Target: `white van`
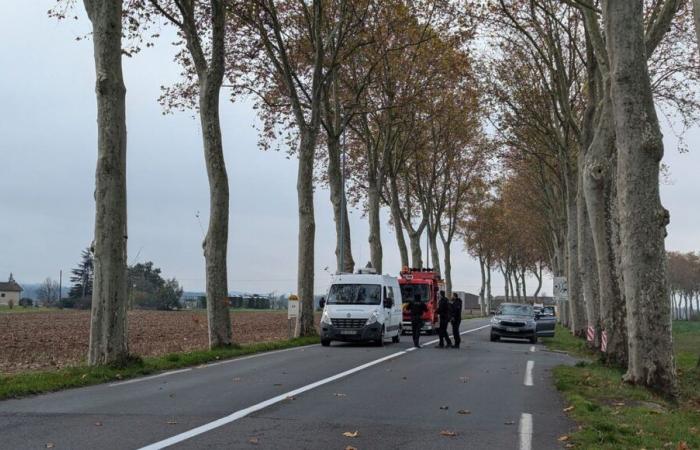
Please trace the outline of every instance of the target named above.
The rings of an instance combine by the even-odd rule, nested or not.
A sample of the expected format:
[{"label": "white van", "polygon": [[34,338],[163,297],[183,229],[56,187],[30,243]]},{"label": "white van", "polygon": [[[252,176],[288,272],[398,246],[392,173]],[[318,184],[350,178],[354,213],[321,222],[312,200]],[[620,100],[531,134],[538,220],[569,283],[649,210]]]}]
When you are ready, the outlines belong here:
[{"label": "white van", "polygon": [[377,345],[383,345],[385,340],[389,338],[395,343],[400,342],[402,317],[402,297],[397,278],[386,275],[368,273],[361,269],[364,273],[335,275],[326,297],[321,300],[323,311],[320,325],[321,329],[321,344],[328,347],[332,341],[363,342],[373,342]]}]

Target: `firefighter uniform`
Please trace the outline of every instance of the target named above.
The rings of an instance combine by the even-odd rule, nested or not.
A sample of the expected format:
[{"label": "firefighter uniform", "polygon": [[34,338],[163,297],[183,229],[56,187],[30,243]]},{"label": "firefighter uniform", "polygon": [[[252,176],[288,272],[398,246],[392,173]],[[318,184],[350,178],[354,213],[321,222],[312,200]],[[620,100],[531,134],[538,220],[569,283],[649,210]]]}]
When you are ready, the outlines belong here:
[{"label": "firefighter uniform", "polygon": [[462,307],[462,301],[455,292],[453,295],[451,306],[451,318],[452,330],[454,341],[454,347],[459,348],[461,341],[460,330]]},{"label": "firefighter uniform", "polygon": [[411,322],[412,328],[412,336],[415,347],[420,348],[419,342],[420,334],[423,323],[422,315],[427,311],[426,304],[420,300],[420,296],[416,295],[413,300],[410,304]]},{"label": "firefighter uniform", "polygon": [[449,323],[450,315],[450,305],[449,301],[445,295],[445,291],[440,291],[440,299],[438,304],[439,326],[439,343],[438,347],[443,348],[446,344],[449,349],[452,345],[452,343],[449,337],[447,332],[447,328]]}]

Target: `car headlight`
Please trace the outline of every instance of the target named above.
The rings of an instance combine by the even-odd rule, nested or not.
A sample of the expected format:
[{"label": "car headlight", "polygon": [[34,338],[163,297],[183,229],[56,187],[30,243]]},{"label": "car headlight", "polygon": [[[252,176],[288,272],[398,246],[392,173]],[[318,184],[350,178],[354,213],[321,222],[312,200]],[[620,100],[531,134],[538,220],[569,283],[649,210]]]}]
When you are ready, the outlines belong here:
[{"label": "car headlight", "polygon": [[378,311],[375,310],[369,317],[367,320],[366,325],[370,325],[376,323],[378,319],[379,314]]},{"label": "car headlight", "polygon": [[495,325],[496,325],[500,324],[500,320],[495,317],[494,316],[491,320],[491,323]]},{"label": "car headlight", "polygon": [[321,318],[321,323],[324,324],[328,325],[332,325],[332,322],[330,317],[327,311],[324,310],[324,311]]}]

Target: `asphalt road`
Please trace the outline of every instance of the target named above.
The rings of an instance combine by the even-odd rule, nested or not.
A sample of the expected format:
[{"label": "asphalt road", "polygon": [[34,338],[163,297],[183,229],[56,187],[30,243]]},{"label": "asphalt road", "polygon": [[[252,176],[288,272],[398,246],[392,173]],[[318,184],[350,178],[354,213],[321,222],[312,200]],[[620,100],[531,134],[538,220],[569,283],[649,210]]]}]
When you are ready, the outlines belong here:
[{"label": "asphalt road", "polygon": [[[349,446],[359,449],[550,449],[561,448],[558,438],[573,427],[563,413],[563,405],[552,383],[549,369],[557,365],[574,363],[571,358],[522,341],[489,342],[487,319],[464,320],[462,349],[434,349],[434,344],[414,351],[405,335],[400,343],[376,347],[335,343],[329,349],[317,345],[280,351],[137,379],[21,399],[0,402],[0,449],[122,449],[159,448],[193,449],[246,448],[275,449],[344,449]],[[423,336],[422,342],[435,341],[435,336]],[[356,437],[344,436],[345,432],[357,433]]]}]

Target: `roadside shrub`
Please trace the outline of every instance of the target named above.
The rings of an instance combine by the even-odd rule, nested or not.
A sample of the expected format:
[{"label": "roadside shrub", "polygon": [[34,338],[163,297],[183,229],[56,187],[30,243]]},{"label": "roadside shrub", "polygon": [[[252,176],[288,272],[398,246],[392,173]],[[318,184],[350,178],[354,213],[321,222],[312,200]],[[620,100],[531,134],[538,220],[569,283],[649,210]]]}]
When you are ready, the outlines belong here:
[{"label": "roadside shrub", "polygon": [[21,298],[19,301],[19,306],[25,307],[32,307],[34,303],[32,299],[30,298],[28,298],[24,297],[26,298]]},{"label": "roadside shrub", "polygon": [[8,305],[9,309],[12,309],[15,305],[15,303],[13,299],[9,299],[8,301]]}]

